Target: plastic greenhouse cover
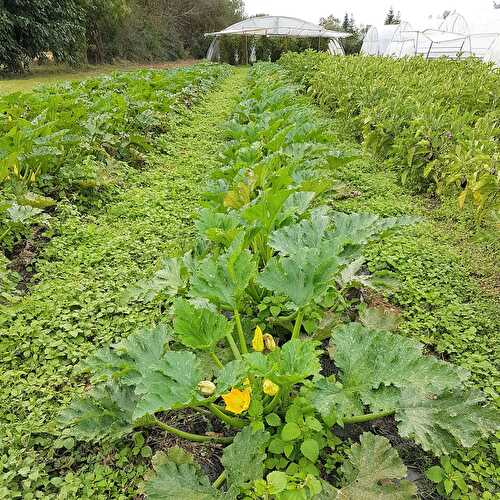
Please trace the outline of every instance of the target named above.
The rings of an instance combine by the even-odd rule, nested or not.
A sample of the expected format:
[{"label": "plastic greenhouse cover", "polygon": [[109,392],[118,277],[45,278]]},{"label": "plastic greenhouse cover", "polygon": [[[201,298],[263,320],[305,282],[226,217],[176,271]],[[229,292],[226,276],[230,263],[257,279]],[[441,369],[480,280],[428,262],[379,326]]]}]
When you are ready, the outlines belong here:
[{"label": "plastic greenhouse cover", "polygon": [[205,36],[238,35],[277,36],[311,37],[316,38],[343,38],[353,36],[349,33],[327,30],[321,26],[302,20],[296,18],[281,16],[262,16],[250,18],[234,24],[221,31],[205,34]]}]

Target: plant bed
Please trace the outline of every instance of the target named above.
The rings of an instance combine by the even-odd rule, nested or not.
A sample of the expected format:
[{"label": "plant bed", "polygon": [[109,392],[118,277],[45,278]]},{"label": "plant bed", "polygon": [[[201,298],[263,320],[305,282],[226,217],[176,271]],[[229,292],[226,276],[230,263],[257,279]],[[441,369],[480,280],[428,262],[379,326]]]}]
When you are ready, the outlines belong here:
[{"label": "plant bed", "polygon": [[[427,452],[442,456],[472,445],[498,428],[498,414],[486,404],[485,395],[467,388],[467,371],[424,354],[420,343],[375,326],[372,315],[370,328],[356,321],[367,317],[360,303],[359,288],[380,288],[391,277],[386,273],[365,274],[362,253],[368,242],[381,240],[402,227],[419,223],[418,217],[383,218],[376,215],[334,212],[320,203],[323,194],[335,188],[321,170],[347,164],[353,156],[333,148],[334,140],[307,99],[299,96],[297,87],[288,85],[279,67],[264,64],[253,67],[248,91],[227,126],[228,145],[222,156],[223,166],[214,175],[196,223],[198,237],[191,252],[165,260],[152,280],[144,280],[127,295],[129,300],[163,304],[167,311],[159,325],[136,332],[113,346],[99,350],[81,366],[91,376],[92,389],[84,398],[74,400],[61,416],[67,436],[90,442],[115,442],[138,430],[155,435],[160,431],[188,441],[225,445],[220,462],[224,469],[212,483],[190,456],[182,452],[154,454],[153,471],[147,476],[142,490],[148,498],[353,498],[413,498],[418,487],[406,478],[406,467],[383,433],[396,438],[392,424],[375,434],[363,428],[395,419],[401,444],[410,439]],[[175,415],[188,409],[211,415],[225,425],[222,432],[207,431],[197,420],[176,419]],[[340,440],[338,427],[347,429],[353,444]],[[327,340],[328,365],[321,340]]]}]

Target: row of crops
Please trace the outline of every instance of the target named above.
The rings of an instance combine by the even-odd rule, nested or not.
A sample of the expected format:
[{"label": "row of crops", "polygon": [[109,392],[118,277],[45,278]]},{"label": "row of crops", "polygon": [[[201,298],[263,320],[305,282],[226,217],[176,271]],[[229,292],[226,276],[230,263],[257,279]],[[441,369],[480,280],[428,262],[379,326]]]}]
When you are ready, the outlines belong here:
[{"label": "row of crops", "polygon": [[[366,326],[367,309],[360,307],[367,289],[380,287],[385,276],[368,273],[361,256],[366,245],[419,222],[415,217],[384,218],[368,214],[335,212],[324,203],[324,194],[333,186],[325,173],[353,159],[334,148],[335,140],[320,115],[287,79],[283,70],[269,63],[253,67],[248,87],[226,128],[229,141],[222,155],[222,167],[215,173],[196,222],[197,239],[192,249],[183,256],[164,260],[158,274],[131,287],[128,299],[146,302],[160,299],[165,311],[163,323],[137,332],[115,345],[99,350],[82,365],[90,389],[62,412],[63,436],[89,442],[115,442],[138,430],[157,435],[163,433],[187,441],[224,445],[218,477],[208,477],[185,451],[154,454],[153,468],[142,488],[148,498],[275,498],[279,499],[334,498],[414,498],[417,486],[406,478],[407,469],[387,438],[366,431],[367,423],[385,418],[396,424],[400,439],[411,440],[433,455],[441,457],[471,446],[498,428],[498,415],[480,391],[468,389],[468,372],[424,353],[421,344],[385,330]],[[205,429],[175,426],[176,415],[203,414]],[[349,445],[346,436],[355,437],[356,443]]]},{"label": "row of crops", "polygon": [[363,57],[331,58],[324,54],[309,52],[300,54],[289,53],[282,57],[281,63],[297,81],[305,84],[321,105],[334,112],[347,133],[361,142],[390,168],[399,171],[403,183],[419,191],[431,191],[442,195],[457,197],[461,207],[468,203],[475,207],[479,217],[498,215],[500,183],[500,76],[497,70],[477,60],[469,59],[451,63],[447,59],[427,60],[419,58],[395,60],[389,58]]},{"label": "row of crops", "polygon": [[32,227],[49,224],[49,215],[45,209],[52,210],[59,200],[83,199],[97,190],[120,184],[130,167],[140,169],[144,162],[144,153],[150,150],[153,136],[167,131],[170,121],[177,111],[189,106],[229,71],[222,65],[199,64],[192,67],[170,71],[150,71],[146,70],[107,76],[42,88],[31,93],[15,93],[2,97],[0,103],[0,248],[9,253],[32,231]]}]

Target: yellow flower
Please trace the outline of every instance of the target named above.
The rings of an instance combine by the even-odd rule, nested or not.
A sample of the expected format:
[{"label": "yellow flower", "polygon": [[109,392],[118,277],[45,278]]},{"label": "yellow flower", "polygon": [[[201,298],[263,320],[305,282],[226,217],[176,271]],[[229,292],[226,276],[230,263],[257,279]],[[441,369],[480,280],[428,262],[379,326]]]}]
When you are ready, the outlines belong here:
[{"label": "yellow flower", "polygon": [[255,330],[255,333],[252,342],[252,346],[254,350],[255,351],[260,352],[264,351],[264,344],[263,333],[260,327],[258,325]]},{"label": "yellow flower", "polygon": [[236,414],[240,414],[248,409],[250,404],[251,396],[250,388],[246,388],[242,390],[235,388],[233,388],[229,393],[222,395],[222,397],[226,405],[226,409],[232,413]]},{"label": "yellow flower", "polygon": [[279,386],[268,379],[264,379],[263,384],[263,392],[268,395],[271,396],[275,396],[279,391]]},{"label": "yellow flower", "polygon": [[203,395],[205,396],[209,396],[213,395],[216,389],[216,387],[214,383],[210,381],[206,380],[204,380],[199,383],[197,387],[199,392]]},{"label": "yellow flower", "polygon": [[272,335],[268,334],[264,334],[263,336],[264,342],[266,349],[270,351],[274,351],[276,348],[276,343]]},{"label": "yellow flower", "polygon": [[250,379],[248,377],[243,380],[243,384],[244,388],[249,390],[251,394],[252,391],[251,384],[251,383]]}]

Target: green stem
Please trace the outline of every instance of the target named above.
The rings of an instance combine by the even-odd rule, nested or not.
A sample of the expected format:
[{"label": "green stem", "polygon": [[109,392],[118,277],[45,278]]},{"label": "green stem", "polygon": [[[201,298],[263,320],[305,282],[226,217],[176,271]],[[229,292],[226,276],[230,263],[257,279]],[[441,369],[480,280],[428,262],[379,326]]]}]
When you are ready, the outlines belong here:
[{"label": "green stem", "polygon": [[304,316],[304,309],[299,309],[298,312],[295,323],[291,338],[293,339],[297,339],[299,337],[300,331],[302,325],[302,321]]},{"label": "green stem", "polygon": [[241,359],[241,355],[235,342],[233,338],[231,333],[227,335],[226,334],[226,338],[232,351],[235,358],[236,359]]},{"label": "green stem", "polygon": [[218,408],[218,406],[210,402],[207,406],[212,413],[217,417],[230,426],[235,428],[239,428],[239,429],[243,428],[248,424],[244,420],[237,417],[232,417],[227,415]]},{"label": "green stem", "polygon": [[219,443],[228,444],[232,442],[234,438],[228,437],[223,437],[207,436],[195,434],[183,431],[169,425],[155,418],[151,424],[158,427],[166,432],[176,435],[181,438],[196,442],[204,443],[205,442],[215,442]]},{"label": "green stem", "polygon": [[269,404],[265,406],[264,410],[264,414],[267,414],[272,412],[279,403],[281,399],[281,392],[280,390],[273,398],[269,403]]},{"label": "green stem", "polygon": [[223,484],[226,479],[226,471],[224,470],[217,478],[213,483],[212,485],[214,488],[218,488]]},{"label": "green stem", "polygon": [[2,241],[5,236],[10,232],[10,228],[8,227],[0,236],[0,241]]},{"label": "green stem", "polygon": [[216,352],[210,352],[210,355],[216,365],[221,369],[225,368],[224,367],[223,363],[220,360],[215,353]]},{"label": "green stem", "polygon": [[241,318],[238,310],[234,308],[234,314],[236,325],[237,331],[238,333],[241,350],[244,353],[248,353],[248,350],[241,322]]},{"label": "green stem", "polygon": [[353,424],[362,423],[382,418],[388,416],[393,415],[397,410],[393,409],[391,410],[383,411],[383,412],[360,415],[346,418],[342,419],[344,424]]}]

